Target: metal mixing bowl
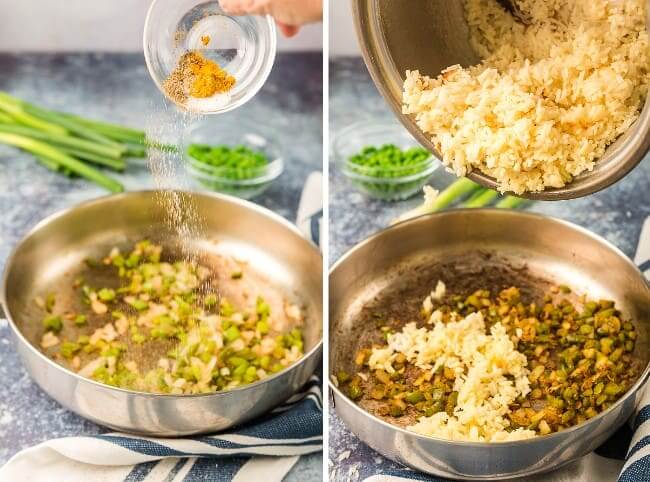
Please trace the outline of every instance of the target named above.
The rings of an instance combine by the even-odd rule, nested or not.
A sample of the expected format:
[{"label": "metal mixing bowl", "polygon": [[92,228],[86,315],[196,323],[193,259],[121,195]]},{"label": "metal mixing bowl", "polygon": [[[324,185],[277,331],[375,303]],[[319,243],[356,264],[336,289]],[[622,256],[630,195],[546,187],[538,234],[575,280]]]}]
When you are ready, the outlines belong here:
[{"label": "metal mixing bowl", "polygon": [[[468,28],[465,21],[462,2],[450,2],[443,0],[412,0],[399,2],[391,0],[356,0],[352,2],[358,37],[366,65],[377,87],[399,119],[417,140],[438,158],[442,157],[431,141],[417,126],[413,117],[402,114],[402,87],[406,70],[418,70],[422,73],[435,77],[446,67],[456,64],[464,66],[475,64],[480,60],[470,45]],[[650,103],[647,99],[645,105],[637,121],[607,149],[592,171],[582,173],[565,187],[526,193],[523,197],[542,200],[554,200],[578,198],[601,190],[615,183],[629,173],[643,158],[650,147]],[[484,187],[495,189],[497,185],[494,179],[475,170],[467,176]],[[650,29],[650,16],[647,23]]]},{"label": "metal mixing bowl", "polygon": [[[322,258],[317,248],[301,236],[298,230],[286,220],[254,204],[225,196],[170,191],[164,203],[159,192],[133,192],[93,200],[51,216],[40,223],[18,244],[7,263],[1,297],[17,350],[28,372],[43,390],[67,408],[99,424],[123,431],[159,436],[176,436],[219,431],[261,415],[281,403],[303,386],[320,363],[322,347]],[[228,391],[195,395],[173,395],[145,393],[111,387],[77,375],[45,356],[37,347],[42,332],[41,313],[34,303],[35,296],[53,292],[57,294],[57,304],[78,297],[70,277],[88,258],[98,259],[115,246],[126,246],[145,237],[168,247],[176,243],[199,253],[227,255],[246,260],[275,287],[295,296],[305,305],[306,322],[304,327],[305,355],[292,366],[264,380]],[[177,229],[170,228],[168,209],[170,205],[180,211],[196,213],[188,217],[190,236],[180,238]]]},{"label": "metal mixing bowl", "polygon": [[551,283],[571,286],[576,296],[587,294],[590,298],[614,300],[625,316],[635,324],[638,334],[634,355],[642,363],[643,372],[631,388],[607,410],[583,423],[557,433],[517,442],[485,443],[457,442],[419,435],[382,420],[363,410],[336,387],[331,386],[336,411],[350,430],[371,447],[389,458],[424,472],[457,479],[502,479],[528,476],[560,467],[594,450],[631,416],[643,393],[642,388],[650,376],[650,287],[634,264],[616,248],[604,240],[573,224],[536,214],[496,209],[458,209],[422,217],[398,224],[367,239],[346,253],[330,270],[329,368],[331,377],[340,370],[355,373],[354,355],[377,330],[376,321],[365,323],[365,319],[378,311],[382,317],[382,301],[393,298],[402,302],[409,297],[421,301],[441,278],[451,292],[517,285],[532,298],[541,297]]}]

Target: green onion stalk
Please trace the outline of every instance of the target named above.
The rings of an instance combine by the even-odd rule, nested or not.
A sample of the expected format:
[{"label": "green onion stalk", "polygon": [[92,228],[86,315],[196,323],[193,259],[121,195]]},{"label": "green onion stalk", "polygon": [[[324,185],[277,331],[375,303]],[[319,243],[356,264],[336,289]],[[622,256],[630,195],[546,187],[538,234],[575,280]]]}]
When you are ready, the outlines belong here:
[{"label": "green onion stalk", "polygon": [[390,223],[393,224],[409,219],[436,212],[447,207],[456,201],[482,189],[479,185],[466,178],[460,178],[438,194],[432,187],[425,186],[425,200],[421,205],[403,214]]},{"label": "green onion stalk", "polygon": [[[460,202],[459,206],[465,208],[477,208],[489,206],[499,197],[499,193],[494,190],[483,188],[466,178],[461,178],[439,193],[429,186],[425,186],[424,190],[425,194],[425,200],[421,205],[408,211],[392,221],[392,224],[416,217],[436,212],[451,206],[452,204]],[[494,203],[494,208],[515,209],[525,204],[527,200],[509,195],[502,198]]]},{"label": "green onion stalk", "polygon": [[41,162],[45,159],[45,165],[51,169],[56,165],[66,169],[99,185],[114,193],[123,192],[123,186],[117,181],[105,175],[99,171],[47,144],[27,137],[11,133],[4,132],[0,132],[0,143],[11,145],[22,149],[36,155]]},{"label": "green onion stalk", "polygon": [[490,189],[481,189],[463,204],[462,203],[462,207],[467,208],[477,208],[484,207],[492,203],[498,196],[498,192]]},{"label": "green onion stalk", "polygon": [[127,168],[126,157],[146,157],[148,147],[172,149],[173,146],[159,146],[147,139],[144,131],[105,122],[91,120],[75,115],[50,110],[30,103],[0,91],[0,142],[31,152],[48,169],[70,176],[81,176],[113,192],[119,192],[124,189],[119,182],[97,170],[94,166],[121,172]]},{"label": "green onion stalk", "polygon": [[514,196],[510,195],[506,196],[495,204],[495,207],[499,208],[508,209],[515,209],[523,205],[527,204],[528,200]]}]

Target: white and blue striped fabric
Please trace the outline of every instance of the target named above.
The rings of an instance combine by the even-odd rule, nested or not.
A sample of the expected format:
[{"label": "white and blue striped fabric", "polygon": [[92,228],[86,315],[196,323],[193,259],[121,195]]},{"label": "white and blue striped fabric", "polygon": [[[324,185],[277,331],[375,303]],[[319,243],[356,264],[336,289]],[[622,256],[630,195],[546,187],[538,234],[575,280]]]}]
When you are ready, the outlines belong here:
[{"label": "white and blue striped fabric", "polygon": [[[528,482],[650,482],[650,388],[646,386],[645,393],[632,420],[620,429],[597,450],[571,465],[554,472],[524,479]],[[388,470],[373,474],[371,468],[367,473],[362,469],[359,475],[364,482],[401,482],[414,481],[447,482],[447,479],[425,475],[405,468]],[[650,280],[650,218],[647,218],[643,226],[634,262]]]},{"label": "white and blue striped fabric", "polygon": [[303,390],[265,416],[226,433],[177,439],[143,437],[120,433],[110,433],[94,436],[69,437],[52,440],[19,452],[0,469],[0,482],[173,482],[236,482],[262,480],[266,482],[280,482],[302,455],[322,451],[322,399],[320,378],[313,376]]},{"label": "white and blue striped fabric", "polygon": [[[650,388],[646,387],[645,396],[640,405],[632,427],[633,433],[626,456],[626,461],[621,472],[618,482],[650,482]],[[645,220],[640,237],[636,255],[634,260],[646,277],[650,280],[650,217]]]}]

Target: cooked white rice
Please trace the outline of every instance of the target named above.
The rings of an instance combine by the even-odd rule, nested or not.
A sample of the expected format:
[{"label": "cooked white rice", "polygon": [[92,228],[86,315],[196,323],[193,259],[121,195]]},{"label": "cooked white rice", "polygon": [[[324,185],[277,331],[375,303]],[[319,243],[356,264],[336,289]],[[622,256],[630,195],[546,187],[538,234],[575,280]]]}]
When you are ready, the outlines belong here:
[{"label": "cooked white rice", "polygon": [[460,177],[475,169],[497,179],[500,191],[540,191],[548,187],[562,187],[575,176],[594,167],[594,163],[611,143],[635,121],[644,102],[648,88],[650,55],[646,22],[646,0],[519,0],[520,7],[534,22],[527,28],[516,21],[494,0],[465,0],[465,9],[473,47],[484,60],[478,65],[466,68],[457,65],[449,67],[436,78],[427,77],[416,71],[407,71],[404,86],[403,113],[415,115],[418,126],[427,133],[443,156],[443,162]]},{"label": "cooked white rice", "polygon": [[513,431],[508,431],[510,424],[506,416],[510,411],[509,406],[519,397],[525,397],[530,391],[526,356],[516,350],[503,325],[497,323],[487,332],[481,312],[471,314],[463,319],[447,322],[437,321],[432,328],[417,328],[415,323],[406,324],[402,331],[389,336],[387,348],[373,348],[368,364],[372,370],[381,369],[394,373],[393,362],[399,353],[403,354],[409,362],[422,369],[434,372],[442,366],[455,372],[454,391],[458,391],[458,400],[452,416],[444,412],[421,418],[407,429],[420,434],[453,440],[490,442],[531,438],[536,435],[535,431],[519,428]]}]

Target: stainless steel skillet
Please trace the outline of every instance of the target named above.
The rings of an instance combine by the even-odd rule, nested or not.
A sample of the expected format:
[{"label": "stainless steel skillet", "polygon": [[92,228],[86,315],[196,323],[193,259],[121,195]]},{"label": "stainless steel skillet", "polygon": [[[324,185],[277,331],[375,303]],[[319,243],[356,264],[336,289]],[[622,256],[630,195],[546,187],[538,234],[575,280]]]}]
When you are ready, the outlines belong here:
[{"label": "stainless steel skillet", "polygon": [[[218,431],[254,418],[286,400],[304,384],[318,366],[322,348],[322,258],[316,247],[302,237],[296,228],[282,218],[254,204],[225,196],[179,192],[173,192],[173,205],[183,212],[196,212],[189,219],[189,234],[179,239],[178,230],[171,228],[165,202],[160,204],[159,193],[151,191],[126,193],[90,201],[49,217],[37,225],[16,247],[7,262],[1,298],[14,337],[15,345],[29,374],[51,396],[67,408],[95,422],[118,430],[158,436],[177,436]],[[41,315],[34,303],[35,296],[54,291],[61,303],[73,303],[78,296],[73,293],[72,281],[86,258],[100,258],[113,246],[127,246],[143,238],[203,254],[227,254],[249,262],[276,287],[297,298],[306,307],[305,356],[291,367],[265,380],[230,391],[199,395],[161,395],[118,389],[89,380],[67,370],[45,356],[35,345],[42,335]]]},{"label": "stainless steel skillet", "polygon": [[367,444],[389,458],[424,472],[456,479],[502,479],[528,476],[560,467],[594,450],[629,418],[643,393],[641,389],[650,376],[650,288],[640,272],[627,257],[606,241],[573,224],[536,214],[494,209],[453,210],[411,220],[382,231],[357,245],[342,257],[330,270],[330,313],[329,358],[330,376],[342,369],[354,373],[353,359],[357,351],[376,331],[376,323],[370,322],[373,311],[384,309],[382,316],[398,316],[413,310],[413,304],[421,305],[422,299],[441,278],[452,292],[517,284],[529,298],[538,296],[551,284],[567,284],[579,294],[615,300],[626,316],[633,320],[639,333],[635,354],[645,368],[636,383],[620,400],[606,411],[584,423],[555,434],[519,442],[489,443],[454,442],[418,435],[386,422],[361,409],[336,387],[331,386],[336,411],[348,427]]}]

